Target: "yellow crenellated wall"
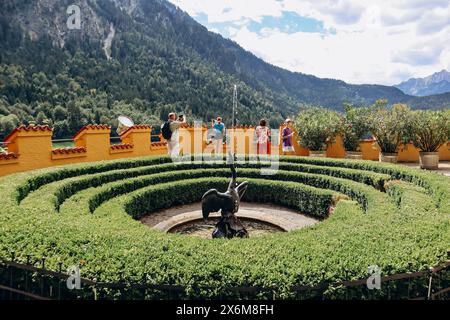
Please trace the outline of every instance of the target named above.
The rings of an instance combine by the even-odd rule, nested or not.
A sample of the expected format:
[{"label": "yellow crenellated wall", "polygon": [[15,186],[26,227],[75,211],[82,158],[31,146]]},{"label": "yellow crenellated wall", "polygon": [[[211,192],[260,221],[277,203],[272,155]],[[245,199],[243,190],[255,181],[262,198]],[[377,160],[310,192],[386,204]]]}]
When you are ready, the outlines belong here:
[{"label": "yellow crenellated wall", "polygon": [[[114,145],[110,144],[111,127],[103,125],[89,125],[82,128],[74,137],[75,147],[67,148],[52,149],[52,128],[45,126],[18,127],[4,139],[8,147],[8,154],[0,154],[0,176],[41,168],[77,163],[156,155],[163,155],[167,153],[165,141],[151,143],[151,126],[145,125],[134,126],[121,134],[121,143]],[[213,153],[213,144],[207,145],[207,129],[204,125],[197,127],[185,127],[180,129],[180,145],[182,154]],[[223,145],[223,153],[233,149],[237,154],[256,154],[255,128],[250,126],[238,126],[233,130],[227,129],[230,136],[228,143]],[[379,160],[379,148],[374,140],[364,140],[359,144],[364,160]],[[346,154],[342,139],[339,135],[334,142],[328,146],[326,153],[327,157],[336,158],[344,158]],[[399,162],[417,162],[419,158],[419,151],[412,145],[408,145],[405,149],[402,145],[399,155]],[[290,154],[300,156],[309,156],[309,151],[298,144],[298,135],[294,132],[294,151]],[[277,135],[272,134],[272,154],[282,154],[280,139],[282,127]],[[440,160],[450,160],[450,142],[439,149]]]}]

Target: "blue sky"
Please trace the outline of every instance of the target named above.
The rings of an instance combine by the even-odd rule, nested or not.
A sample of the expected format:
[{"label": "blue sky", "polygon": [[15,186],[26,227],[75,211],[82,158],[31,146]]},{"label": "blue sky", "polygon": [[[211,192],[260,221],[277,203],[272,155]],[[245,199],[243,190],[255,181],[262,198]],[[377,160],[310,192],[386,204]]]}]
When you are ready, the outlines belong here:
[{"label": "blue sky", "polygon": [[376,83],[392,85],[412,77],[422,77],[444,69],[450,70],[450,0],[444,0],[200,0],[168,0],[181,8],[210,30],[235,41],[245,48],[268,62],[290,70],[312,74],[322,77],[341,79],[353,83]]},{"label": "blue sky", "polygon": [[[256,21],[250,19],[246,21],[246,25],[250,31],[259,34],[265,29],[277,29],[284,33],[291,34],[298,32],[326,33],[335,32],[335,29],[325,30],[323,21],[308,17],[301,16],[295,12],[283,12],[281,16],[262,16],[260,21]],[[234,25],[233,22],[225,21],[227,22],[209,22],[207,13],[201,12],[195,18],[198,22],[212,30],[216,31],[225,37],[230,37],[228,28]],[[228,11],[225,7],[224,12]]]}]

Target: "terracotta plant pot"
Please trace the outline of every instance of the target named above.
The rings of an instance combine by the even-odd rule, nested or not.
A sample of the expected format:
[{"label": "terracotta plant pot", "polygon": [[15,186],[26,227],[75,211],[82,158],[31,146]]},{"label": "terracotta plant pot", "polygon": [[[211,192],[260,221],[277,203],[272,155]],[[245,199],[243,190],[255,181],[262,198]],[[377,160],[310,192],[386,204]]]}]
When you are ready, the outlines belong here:
[{"label": "terracotta plant pot", "polygon": [[351,151],[347,151],[346,154],[346,159],[362,160],[363,159],[362,152]]},{"label": "terracotta plant pot", "polygon": [[310,157],[325,158],[326,156],[326,151],[309,151],[310,155],[309,155]]},{"label": "terracotta plant pot", "polygon": [[385,153],[381,152],[379,156],[379,161],[382,162],[393,163],[397,163],[398,159],[398,153]]},{"label": "terracotta plant pot", "polygon": [[421,152],[419,153],[420,165],[421,169],[433,170],[437,170],[439,165],[439,153],[437,152]]}]

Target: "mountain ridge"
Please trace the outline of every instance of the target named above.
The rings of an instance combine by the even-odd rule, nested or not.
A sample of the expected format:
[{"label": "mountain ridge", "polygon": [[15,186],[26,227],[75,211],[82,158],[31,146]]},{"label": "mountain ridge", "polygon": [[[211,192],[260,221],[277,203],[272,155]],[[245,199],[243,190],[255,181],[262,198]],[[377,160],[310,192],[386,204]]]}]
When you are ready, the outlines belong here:
[{"label": "mountain ridge", "polygon": [[[50,121],[57,129],[57,135],[63,135],[88,122],[112,122],[118,114],[126,113],[138,122],[156,122],[164,119],[169,111],[181,111],[194,118],[208,121],[218,114],[231,119],[231,101],[233,84],[239,85],[239,122],[252,124],[262,117],[267,118],[272,126],[278,125],[285,117],[293,115],[301,104],[313,104],[341,110],[344,101],[359,105],[372,104],[375,100],[385,98],[391,103],[408,103],[414,108],[435,108],[450,107],[450,94],[421,98],[406,95],[399,88],[377,85],[352,85],[340,80],[319,78],[312,75],[289,71],[265,62],[233,41],[211,32],[179,8],[164,0],[36,0],[32,1],[4,0],[0,5],[0,116],[6,117],[12,113],[22,122],[31,120]],[[81,8],[82,30],[67,30],[67,7],[75,3]],[[59,112],[55,115],[55,106]]]},{"label": "mountain ridge", "polygon": [[426,77],[422,78],[411,78],[395,86],[404,92],[404,93],[420,97],[441,94],[450,92],[450,74],[447,70],[443,69],[442,71],[438,72]]}]

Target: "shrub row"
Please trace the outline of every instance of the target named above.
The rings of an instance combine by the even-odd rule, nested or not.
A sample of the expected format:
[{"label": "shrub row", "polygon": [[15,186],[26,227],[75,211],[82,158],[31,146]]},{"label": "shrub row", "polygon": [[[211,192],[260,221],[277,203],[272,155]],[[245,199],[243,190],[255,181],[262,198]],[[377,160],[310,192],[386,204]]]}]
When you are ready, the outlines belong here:
[{"label": "shrub row", "polygon": [[[385,195],[369,186],[352,181],[323,175],[291,171],[286,171],[280,170],[274,175],[261,175],[260,170],[243,168],[238,170],[239,179],[242,180],[249,178],[258,179],[267,179],[273,181],[290,181],[313,186],[317,188],[333,190],[346,195],[357,201],[366,211],[368,206],[369,199],[375,203],[390,201]],[[213,177],[223,177],[229,174],[229,169],[223,168],[215,169],[191,170],[170,172],[138,177],[133,179],[123,180],[105,185],[95,192],[93,194],[89,200],[89,207],[92,212],[105,201],[126,193],[151,185],[177,180],[197,178],[208,176]]]},{"label": "shrub row", "polygon": [[[175,164],[171,163],[135,168],[127,170],[117,170],[89,175],[80,177],[75,180],[71,179],[61,186],[58,190],[55,195],[57,199],[56,207],[58,208],[67,198],[84,189],[98,186],[115,181],[125,179],[163,172],[195,169],[216,168],[225,168],[226,164],[205,163],[196,162],[192,163],[185,163]],[[359,170],[343,168],[333,168],[321,166],[299,164],[281,163],[279,167],[280,170],[321,174],[348,179],[373,186],[378,189],[383,190],[384,183],[390,179],[389,175],[370,172]],[[242,168],[261,168],[261,164],[255,163],[247,163],[240,166]]]},{"label": "shrub row", "polygon": [[[334,192],[323,190],[293,182],[269,181],[261,179],[245,178],[249,182],[249,186],[243,200],[251,202],[272,203],[283,205],[297,210],[301,212],[306,213],[320,217],[324,217],[328,214],[328,209],[334,204],[336,200],[343,197]],[[203,194],[206,190],[213,189],[221,190],[226,189],[229,182],[227,178],[209,177],[204,178],[171,182],[166,183],[141,189],[129,196],[130,200],[126,204],[126,212],[134,218],[138,219],[145,215],[158,210],[171,207],[175,205],[182,205],[200,201]]]},{"label": "shrub row", "polygon": [[281,157],[280,162],[300,163],[316,165],[322,166],[350,168],[354,169],[370,171],[390,175],[392,179],[403,180],[424,188],[429,195],[433,197],[436,206],[448,210],[450,213],[450,193],[447,191],[450,190],[450,183],[449,179],[437,173],[424,171],[396,164],[379,163],[370,161],[365,161],[357,160],[349,161],[340,159],[320,158],[298,157]]},{"label": "shrub row", "polygon": [[94,174],[116,170],[124,170],[136,167],[149,166],[172,162],[170,157],[159,157],[149,157],[134,159],[130,159],[115,161],[103,161],[94,163],[73,165],[60,168],[49,168],[35,171],[38,172],[17,187],[17,200],[19,203],[31,192],[36,190],[44,185],[54,182],[78,176],[90,174]]},{"label": "shrub row", "polygon": [[[393,179],[404,180],[425,188],[429,194],[433,196],[437,206],[441,206],[450,208],[450,195],[446,192],[450,187],[450,182],[446,181],[436,174],[432,174],[426,173],[413,169],[396,165],[375,163],[367,161],[350,161],[335,159],[326,159],[302,157],[280,157],[279,160],[283,163],[294,163],[330,167],[341,167],[379,173],[390,175]],[[117,161],[109,161],[92,164],[86,164],[78,165],[57,169],[45,169],[34,175],[18,187],[17,192],[17,201],[20,202],[31,192],[46,184],[56,181],[87,174],[95,174],[115,170],[124,170],[132,168],[162,164],[171,162],[170,157],[151,157],[149,158],[130,159]],[[255,156],[240,157],[244,162],[257,161]],[[192,155],[189,160],[194,160],[199,155]]]}]

